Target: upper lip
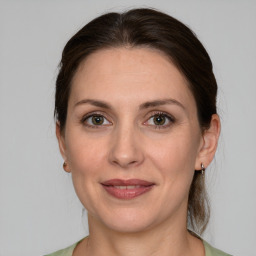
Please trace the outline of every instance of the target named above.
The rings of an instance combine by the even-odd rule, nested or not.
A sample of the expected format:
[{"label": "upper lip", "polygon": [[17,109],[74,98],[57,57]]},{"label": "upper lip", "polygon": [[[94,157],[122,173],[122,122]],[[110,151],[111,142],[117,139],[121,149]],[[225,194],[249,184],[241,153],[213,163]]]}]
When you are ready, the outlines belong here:
[{"label": "upper lip", "polygon": [[120,179],[112,179],[103,182],[100,184],[107,186],[137,186],[150,186],[155,184],[152,182],[147,181],[138,179],[130,179],[126,180]]}]

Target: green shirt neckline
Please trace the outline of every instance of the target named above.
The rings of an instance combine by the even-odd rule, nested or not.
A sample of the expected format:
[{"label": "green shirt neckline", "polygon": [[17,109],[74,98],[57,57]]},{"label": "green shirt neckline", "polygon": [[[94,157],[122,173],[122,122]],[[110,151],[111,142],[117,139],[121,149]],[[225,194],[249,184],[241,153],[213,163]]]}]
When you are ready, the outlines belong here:
[{"label": "green shirt neckline", "polygon": [[[205,252],[205,256],[231,256],[231,255],[224,252],[213,247],[208,243],[204,240],[202,240],[203,244],[204,244]],[[46,256],[72,256],[74,250],[78,243],[82,241],[84,238],[82,239],[70,246],[64,249],[60,250],[57,251],[51,254],[45,255]]]}]

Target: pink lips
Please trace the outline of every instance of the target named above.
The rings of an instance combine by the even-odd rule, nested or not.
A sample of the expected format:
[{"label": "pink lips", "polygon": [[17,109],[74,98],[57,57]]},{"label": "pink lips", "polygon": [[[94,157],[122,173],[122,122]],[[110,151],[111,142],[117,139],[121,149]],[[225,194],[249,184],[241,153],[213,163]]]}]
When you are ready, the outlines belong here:
[{"label": "pink lips", "polygon": [[104,189],[111,195],[119,199],[131,199],[139,196],[147,192],[152,189],[155,184],[144,180],[134,179],[125,180],[117,179],[111,179],[113,180],[109,180],[102,183]]}]

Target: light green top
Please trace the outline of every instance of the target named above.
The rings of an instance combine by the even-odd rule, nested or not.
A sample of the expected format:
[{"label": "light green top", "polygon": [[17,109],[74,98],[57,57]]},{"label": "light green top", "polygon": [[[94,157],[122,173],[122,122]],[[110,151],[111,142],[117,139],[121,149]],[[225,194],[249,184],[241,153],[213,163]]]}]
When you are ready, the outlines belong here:
[{"label": "light green top", "polygon": [[[203,241],[205,249],[205,256],[231,256],[231,255],[217,249],[208,244],[206,241]],[[65,249],[60,250],[51,254],[45,256],[72,256],[74,250],[76,246],[80,241]]]}]

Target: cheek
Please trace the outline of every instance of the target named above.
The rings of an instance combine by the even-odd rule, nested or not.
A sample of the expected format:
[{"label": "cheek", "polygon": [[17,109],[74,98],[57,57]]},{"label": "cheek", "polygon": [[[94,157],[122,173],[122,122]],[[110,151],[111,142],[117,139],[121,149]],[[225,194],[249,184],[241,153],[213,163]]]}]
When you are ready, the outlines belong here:
[{"label": "cheek", "polygon": [[197,145],[196,141],[189,140],[189,136],[187,137],[183,136],[182,138],[178,136],[168,139],[161,143],[162,147],[156,147],[152,148],[148,151],[148,155],[150,159],[150,165],[154,167],[158,176],[158,180],[160,181],[161,189],[160,193],[163,200],[159,200],[158,204],[161,205],[158,207],[165,209],[167,213],[174,209],[178,209],[181,204],[186,204],[192,179],[193,179],[197,148],[196,145]]},{"label": "cheek", "polygon": [[82,137],[84,136],[79,136],[79,138],[71,137],[70,138],[68,146],[68,160],[70,164],[74,188],[79,199],[86,209],[93,213],[97,207],[97,202],[100,202],[100,191],[97,191],[98,187],[99,177],[101,177],[98,173],[104,173],[105,166],[104,161],[106,154],[104,141],[87,138]]},{"label": "cheek", "polygon": [[78,196],[82,194],[87,194],[93,190],[93,186],[99,181],[99,172],[104,172],[105,167],[104,164],[104,160],[106,157],[106,144],[105,140],[92,138],[90,136],[86,136],[81,132],[79,136],[75,136],[79,133],[74,132],[74,134],[70,133],[67,139],[67,159],[69,163],[72,174],[73,183]]},{"label": "cheek", "polygon": [[84,175],[88,173],[93,173],[95,168],[96,170],[102,161],[100,160],[106,155],[106,151],[103,149],[106,149],[106,142],[104,139],[95,137],[96,136],[91,136],[87,134],[82,129],[76,128],[78,129],[70,129],[69,135],[66,139],[67,143],[67,157],[70,164],[72,172],[84,174]]},{"label": "cheek", "polygon": [[193,171],[194,169],[196,159],[198,150],[198,139],[194,135],[194,140],[190,133],[185,133],[179,134],[177,133],[158,141],[158,142],[146,147],[148,149],[147,153],[149,157],[154,164],[154,165],[158,166],[158,169],[162,170],[166,173],[171,175],[175,173],[180,174],[184,172],[187,173]]},{"label": "cheek", "polygon": [[154,147],[148,147],[148,157],[151,161],[150,165],[154,166],[154,168],[158,174],[159,179],[162,183],[163,187],[162,194],[162,198],[166,198],[160,203],[162,203],[161,207],[174,208],[182,202],[186,202],[188,196],[191,183],[193,178],[196,158],[198,149],[199,141],[199,137],[195,136],[195,132],[193,137],[190,132],[180,132],[182,131],[176,133],[171,136],[167,137],[163,140],[158,142]]}]

